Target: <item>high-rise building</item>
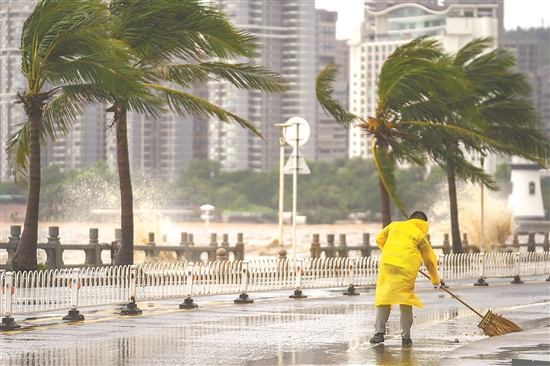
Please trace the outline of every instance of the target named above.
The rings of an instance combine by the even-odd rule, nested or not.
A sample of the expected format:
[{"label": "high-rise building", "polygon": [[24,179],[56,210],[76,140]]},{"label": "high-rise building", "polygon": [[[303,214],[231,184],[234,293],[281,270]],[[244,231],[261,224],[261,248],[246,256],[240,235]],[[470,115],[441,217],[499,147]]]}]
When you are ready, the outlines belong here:
[{"label": "high-rise building", "polygon": [[279,161],[279,128],[274,124],[283,123],[293,116],[299,116],[307,120],[311,129],[310,139],[300,149],[306,159],[316,160],[317,132],[315,87],[316,67],[316,37],[315,10],[313,1],[288,0],[273,1],[269,0],[210,0],[224,12],[239,29],[243,29],[255,35],[262,44],[262,52],[260,58],[241,61],[254,62],[282,74],[289,83],[289,90],[283,94],[263,93],[256,91],[239,90],[225,82],[210,83],[208,87],[210,101],[248,120],[263,135],[264,141],[253,133],[236,124],[226,124],[214,119],[210,120],[208,158],[219,161],[224,170],[252,169],[257,171],[269,169],[277,165]]},{"label": "high-rise building", "polygon": [[[349,67],[349,52],[346,40],[338,40],[335,38],[336,28],[336,22],[338,19],[338,13],[321,9],[317,9],[316,13],[317,17],[317,73],[321,72],[329,63],[334,63],[338,66],[339,72],[333,86],[334,90],[333,97],[339,101],[342,105],[347,106],[348,88],[347,78]],[[331,161],[337,158],[343,158],[347,157],[348,134],[347,130],[336,122],[332,116],[326,114],[317,102],[317,148],[316,150],[317,160],[326,161]]]},{"label": "high-rise building", "polygon": [[24,110],[20,104],[14,104],[13,99],[17,90],[24,89],[26,84],[23,74],[21,72],[21,53],[20,49],[21,41],[21,31],[23,24],[35,5],[35,1],[22,1],[0,0],[0,182],[12,179],[12,173],[6,158],[6,149],[9,138],[17,131],[17,125],[25,120],[26,116]]},{"label": "high-rise building", "polygon": [[[430,35],[440,40],[448,53],[456,51],[470,41],[478,37],[493,37],[496,46],[502,18],[502,0],[476,1],[459,0],[442,2],[433,0],[417,1],[375,1],[365,1],[365,16],[361,28],[353,33],[350,42],[350,90],[349,103],[351,112],[365,118],[375,115],[377,104],[377,79],[381,68],[386,58],[398,47],[419,36]],[[360,156],[367,157],[371,155],[367,137],[359,128],[353,127],[349,133],[349,157]]]}]

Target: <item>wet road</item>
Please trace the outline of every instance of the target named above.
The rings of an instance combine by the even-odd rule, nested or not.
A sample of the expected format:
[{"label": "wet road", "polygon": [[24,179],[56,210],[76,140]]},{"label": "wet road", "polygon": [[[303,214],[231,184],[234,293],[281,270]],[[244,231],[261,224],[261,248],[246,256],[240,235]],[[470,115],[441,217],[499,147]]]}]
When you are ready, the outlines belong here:
[{"label": "wet road", "polygon": [[[548,359],[550,344],[550,332],[541,332],[542,343],[527,353],[527,345],[516,352],[500,352],[494,337],[487,338],[477,326],[480,318],[443,291],[434,289],[426,283],[417,288],[417,295],[425,305],[423,309],[414,308],[415,321],[412,333],[413,349],[402,349],[398,323],[399,315],[398,307],[391,313],[386,344],[373,346],[368,341],[372,334],[374,315],[374,287],[359,288],[360,296],[342,296],[344,290],[311,289],[303,290],[308,299],[290,299],[291,291],[251,293],[254,304],[233,304],[238,295],[196,297],[197,310],[179,310],[183,299],[137,303],[144,315],[134,316],[121,316],[117,314],[122,307],[80,309],[86,320],[78,323],[67,323],[60,320],[67,312],[14,318],[23,329],[1,334],[0,353],[3,366],[22,365],[290,365],[458,365],[462,358],[468,359],[467,365],[483,364],[510,365],[513,358],[523,354],[533,359]],[[490,279],[488,288],[473,286],[473,281],[448,281],[450,290],[483,314],[489,309],[513,321],[527,330],[539,330],[550,323],[550,282],[544,281],[546,277],[523,278],[525,284],[511,285],[509,279]],[[477,351],[472,345],[487,343]],[[460,355],[461,350],[471,351]],[[493,354],[489,358],[483,352]]]}]

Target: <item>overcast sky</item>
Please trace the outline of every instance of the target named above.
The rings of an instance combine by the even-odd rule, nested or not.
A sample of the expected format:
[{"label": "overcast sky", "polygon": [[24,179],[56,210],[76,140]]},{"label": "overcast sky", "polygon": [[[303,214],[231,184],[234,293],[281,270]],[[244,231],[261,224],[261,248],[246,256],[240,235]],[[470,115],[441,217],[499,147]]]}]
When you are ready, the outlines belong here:
[{"label": "overcast sky", "polygon": [[[550,26],[550,0],[505,0],[505,4],[504,25],[505,29],[514,29],[518,26],[523,28],[536,27],[543,25],[546,27]],[[321,8],[333,11],[338,11],[339,17],[337,24],[337,39],[349,39],[353,29],[358,28],[360,23],[363,19],[363,6],[364,0],[315,0],[316,8]]]}]

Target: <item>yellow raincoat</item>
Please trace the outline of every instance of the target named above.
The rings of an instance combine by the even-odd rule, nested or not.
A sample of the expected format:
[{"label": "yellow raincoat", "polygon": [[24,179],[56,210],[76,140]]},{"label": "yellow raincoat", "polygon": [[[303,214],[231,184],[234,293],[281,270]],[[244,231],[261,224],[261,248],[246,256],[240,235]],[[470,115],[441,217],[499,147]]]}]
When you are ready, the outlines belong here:
[{"label": "yellow raincoat", "polygon": [[429,227],[428,223],[419,219],[412,219],[405,221],[395,222],[388,225],[376,236],[376,243],[382,252],[377,282],[375,301],[375,306],[397,304],[403,304],[424,307],[414,292],[414,288],[419,269],[423,260],[429,272],[432,284],[436,286],[440,282],[436,268],[436,256],[426,237]]}]

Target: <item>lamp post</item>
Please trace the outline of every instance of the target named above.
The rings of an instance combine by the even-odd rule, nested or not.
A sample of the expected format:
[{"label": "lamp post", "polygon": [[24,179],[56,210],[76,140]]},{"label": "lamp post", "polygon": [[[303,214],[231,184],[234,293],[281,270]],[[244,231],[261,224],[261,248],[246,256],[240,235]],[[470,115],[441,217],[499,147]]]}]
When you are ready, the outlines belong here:
[{"label": "lamp post", "polygon": [[283,223],[284,201],[284,164],[285,146],[286,142],[285,135],[286,128],[291,126],[291,124],[276,124],[274,125],[280,128],[280,163],[279,186],[279,244],[282,249],[283,247]]},{"label": "lamp post", "polygon": [[[481,243],[479,247],[479,252],[482,253],[484,252],[485,238],[485,229],[484,216],[485,212],[484,211],[483,192],[485,188],[485,187],[482,182],[481,187]],[[484,160],[485,156],[481,155],[480,161],[481,165],[481,170],[484,170],[483,167]]]}]

